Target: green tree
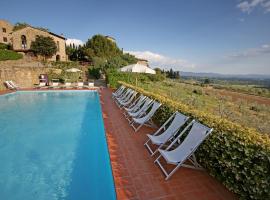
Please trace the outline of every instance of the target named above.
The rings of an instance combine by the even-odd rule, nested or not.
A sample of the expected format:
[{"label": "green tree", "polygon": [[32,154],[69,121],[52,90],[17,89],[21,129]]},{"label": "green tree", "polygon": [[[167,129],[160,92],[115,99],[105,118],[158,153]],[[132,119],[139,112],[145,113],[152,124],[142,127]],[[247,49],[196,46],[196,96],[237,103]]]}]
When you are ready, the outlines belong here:
[{"label": "green tree", "polygon": [[14,31],[19,30],[28,26],[30,26],[30,25],[24,22],[20,23],[22,22],[18,22],[14,25],[13,30]]},{"label": "green tree", "polygon": [[89,75],[95,78],[95,79],[99,79],[101,75],[100,72],[100,68],[89,68],[88,71],[89,71]]},{"label": "green tree", "polygon": [[104,58],[108,58],[122,54],[122,51],[117,47],[116,43],[113,42],[107,39],[105,36],[101,35],[94,35],[92,38],[87,41],[85,47],[88,48],[92,49],[95,55],[96,56]]},{"label": "green tree", "polygon": [[210,84],[210,80],[207,78],[205,78],[203,84],[207,85]]},{"label": "green tree", "polygon": [[41,56],[46,60],[46,58],[48,58],[52,56],[57,52],[57,48],[56,44],[53,39],[54,38],[48,37],[46,37],[38,35],[35,40],[31,44],[31,48],[30,48],[36,55],[40,55]]},{"label": "green tree", "polygon": [[138,60],[135,56],[128,53],[125,53],[121,55],[121,58],[127,62],[129,64],[133,64],[137,63]]}]

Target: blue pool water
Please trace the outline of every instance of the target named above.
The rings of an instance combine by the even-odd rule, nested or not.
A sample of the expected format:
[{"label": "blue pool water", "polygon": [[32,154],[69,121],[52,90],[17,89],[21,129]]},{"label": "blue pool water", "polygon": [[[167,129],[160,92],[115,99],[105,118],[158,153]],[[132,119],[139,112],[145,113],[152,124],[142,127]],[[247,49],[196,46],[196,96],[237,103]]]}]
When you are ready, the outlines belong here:
[{"label": "blue pool water", "polygon": [[92,200],[98,199],[105,200],[116,199],[114,186],[102,116],[98,93],[86,91],[52,91],[50,92],[17,92],[13,94],[4,95],[0,96],[0,199],[7,200]]}]

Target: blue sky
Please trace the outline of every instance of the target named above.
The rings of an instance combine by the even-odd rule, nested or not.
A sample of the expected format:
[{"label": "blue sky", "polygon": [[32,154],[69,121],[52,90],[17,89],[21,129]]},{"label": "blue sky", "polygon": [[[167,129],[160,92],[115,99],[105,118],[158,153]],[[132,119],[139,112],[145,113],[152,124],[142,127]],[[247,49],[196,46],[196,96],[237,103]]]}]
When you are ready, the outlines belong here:
[{"label": "blue sky", "polygon": [[177,70],[199,72],[215,72],[229,74],[246,74],[250,73],[263,74],[270,74],[270,0],[154,0],[117,0],[113,1],[97,0],[60,0],[56,1],[48,0],[44,1],[30,0],[20,1],[11,0],[1,2],[1,10],[0,17],[13,23],[18,22],[26,22],[34,26],[46,27],[58,34],[62,33],[68,38],[77,39],[85,41],[93,35],[98,33],[115,37],[119,47],[140,57],[148,59],[153,67],[159,66],[168,68],[172,67]]}]

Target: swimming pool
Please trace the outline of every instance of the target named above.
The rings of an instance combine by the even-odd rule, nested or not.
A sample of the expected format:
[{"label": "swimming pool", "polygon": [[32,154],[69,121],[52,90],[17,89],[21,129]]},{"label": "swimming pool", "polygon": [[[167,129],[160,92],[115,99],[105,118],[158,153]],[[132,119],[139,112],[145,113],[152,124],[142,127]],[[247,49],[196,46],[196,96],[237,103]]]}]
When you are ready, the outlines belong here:
[{"label": "swimming pool", "polygon": [[41,91],[39,92],[18,92],[0,96],[0,198],[4,200],[89,200],[101,199],[104,200],[116,199],[115,191],[106,139],[98,93],[94,91]]}]

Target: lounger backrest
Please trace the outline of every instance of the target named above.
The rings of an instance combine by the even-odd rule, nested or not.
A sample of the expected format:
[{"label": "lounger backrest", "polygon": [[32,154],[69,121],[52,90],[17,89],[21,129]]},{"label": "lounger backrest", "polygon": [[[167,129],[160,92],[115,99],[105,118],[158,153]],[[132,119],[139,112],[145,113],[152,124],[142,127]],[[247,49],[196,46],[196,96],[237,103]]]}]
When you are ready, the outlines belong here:
[{"label": "lounger backrest", "polygon": [[154,101],[153,105],[150,111],[144,116],[139,119],[143,122],[144,122],[148,121],[155,113],[157,109],[161,106],[161,103]]},{"label": "lounger backrest", "polygon": [[12,80],[8,82],[15,88],[19,88],[18,87]]},{"label": "lounger backrest", "polygon": [[147,97],[143,95],[141,95],[140,99],[138,101],[134,106],[134,108],[139,107],[147,100]]},{"label": "lounger backrest", "polygon": [[71,86],[71,83],[70,82],[66,82],[65,85],[66,86]]},{"label": "lounger backrest", "polygon": [[126,109],[127,111],[136,112],[146,100],[147,97],[143,95],[140,95],[140,97],[134,101],[134,105],[133,103],[131,107]]},{"label": "lounger backrest", "polygon": [[161,134],[155,137],[157,137],[161,139],[161,141],[166,141],[172,137],[187,121],[190,118],[178,112],[176,112],[174,118],[167,129]]},{"label": "lounger backrest", "polygon": [[10,81],[5,81],[6,86],[10,89],[14,89],[14,85],[13,87],[10,83]]},{"label": "lounger backrest", "polygon": [[125,87],[124,86],[120,86],[114,93],[118,95],[119,94],[123,92],[121,91],[123,91]]},{"label": "lounger backrest", "polygon": [[[79,82],[78,81],[77,86],[82,87],[83,86],[83,82]],[[58,85],[58,84],[57,83],[57,85]]]},{"label": "lounger backrest", "polygon": [[182,162],[186,160],[198,147],[206,138],[212,131],[214,129],[211,129],[208,127],[196,121],[191,122],[193,123],[192,127],[189,132],[185,139],[183,141],[177,148],[173,150],[168,152],[170,156],[171,157],[180,162]]},{"label": "lounger backrest", "polygon": [[60,84],[57,82],[52,82],[52,86],[58,86]]},{"label": "lounger backrest", "polygon": [[146,100],[140,109],[134,113],[134,116],[137,116],[142,113],[146,111],[149,107],[149,105],[150,107],[153,101],[152,99],[148,98]]},{"label": "lounger backrest", "polygon": [[120,100],[123,102],[125,102],[129,100],[134,93],[136,91],[132,90],[131,90],[128,95],[125,95],[127,96]]},{"label": "lounger backrest", "polygon": [[138,93],[134,91],[127,100],[126,102],[125,100],[125,104],[130,104],[137,94]]},{"label": "lounger backrest", "polygon": [[137,99],[135,99],[132,105],[134,105],[131,107],[133,107],[140,103],[143,99],[144,97],[145,99],[145,96],[141,94]]},{"label": "lounger backrest", "polygon": [[121,99],[122,99],[126,97],[131,91],[132,90],[128,88],[128,89],[123,92],[123,93],[116,98]]},{"label": "lounger backrest", "polygon": [[46,86],[46,82],[41,82],[40,81],[39,86]]}]

